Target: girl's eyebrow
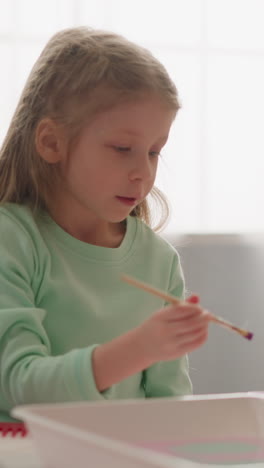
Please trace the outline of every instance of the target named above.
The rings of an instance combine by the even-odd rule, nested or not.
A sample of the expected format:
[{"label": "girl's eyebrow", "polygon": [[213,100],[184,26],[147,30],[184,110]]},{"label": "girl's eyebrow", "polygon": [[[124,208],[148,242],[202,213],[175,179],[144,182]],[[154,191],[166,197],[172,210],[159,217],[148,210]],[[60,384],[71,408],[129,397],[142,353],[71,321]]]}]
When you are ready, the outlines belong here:
[{"label": "girl's eyebrow", "polygon": [[[128,129],[124,129],[120,128],[119,131],[125,134],[132,136],[136,136],[139,137],[144,135],[140,132],[135,131]],[[167,139],[168,139],[168,135],[163,135],[165,136],[160,137],[157,142],[160,143],[166,143]]]},{"label": "girl's eyebrow", "polygon": [[134,136],[141,136],[141,133],[139,132],[128,129],[125,129],[121,128],[117,131],[119,131],[126,134]]}]

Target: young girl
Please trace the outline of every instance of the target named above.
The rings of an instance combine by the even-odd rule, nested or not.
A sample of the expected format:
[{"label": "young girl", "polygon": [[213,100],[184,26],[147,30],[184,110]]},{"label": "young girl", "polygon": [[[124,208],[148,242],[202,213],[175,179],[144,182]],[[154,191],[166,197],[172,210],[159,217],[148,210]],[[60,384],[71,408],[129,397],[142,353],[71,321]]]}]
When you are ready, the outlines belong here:
[{"label": "young girl", "polygon": [[203,344],[207,337],[209,319],[207,313],[192,298],[178,306],[167,305],[162,300],[121,281],[121,274],[126,273],[180,298],[184,298],[184,283],[178,256],[175,250],[150,228],[150,212],[146,198],[149,193],[165,206],[160,192],[153,187],[160,153],[167,140],[171,126],[179,107],[176,89],[164,68],[149,52],[115,34],[83,28],[61,31],[51,39],[37,61],[28,79],[1,150],[0,170],[0,410],[6,419],[11,408],[19,404],[89,400],[178,396],[192,392],[186,354]]}]

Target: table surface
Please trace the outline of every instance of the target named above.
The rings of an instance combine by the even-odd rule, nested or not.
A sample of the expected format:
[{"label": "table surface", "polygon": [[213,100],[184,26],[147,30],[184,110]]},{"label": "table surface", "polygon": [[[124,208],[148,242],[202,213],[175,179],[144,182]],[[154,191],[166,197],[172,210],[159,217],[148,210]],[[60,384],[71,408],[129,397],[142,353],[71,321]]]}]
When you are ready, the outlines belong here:
[{"label": "table surface", "polygon": [[[33,442],[29,436],[23,438],[15,437],[17,438],[8,437],[0,438],[0,468],[45,468],[45,465],[39,457]],[[206,464],[196,463],[183,459],[181,465],[175,463],[175,466],[181,466],[185,468],[235,468],[256,468],[260,467],[260,463],[246,464],[233,464],[231,465],[227,464],[223,465],[217,464]]]},{"label": "table surface", "polygon": [[18,437],[14,438],[6,436],[7,437],[0,438],[0,468],[45,468],[39,457],[32,441],[29,436],[22,438]]}]

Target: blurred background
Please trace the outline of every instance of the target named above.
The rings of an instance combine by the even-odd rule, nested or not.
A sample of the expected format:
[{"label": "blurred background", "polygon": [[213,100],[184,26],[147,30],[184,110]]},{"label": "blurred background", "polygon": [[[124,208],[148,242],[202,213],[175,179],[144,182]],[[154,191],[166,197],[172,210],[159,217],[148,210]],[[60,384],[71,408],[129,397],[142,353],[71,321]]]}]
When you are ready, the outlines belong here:
[{"label": "blurred background", "polygon": [[199,292],[203,304],[215,313],[256,333],[252,343],[212,324],[208,344],[190,356],[191,372],[196,393],[264,390],[263,346],[264,340],[264,308],[262,304],[262,279],[264,275],[264,218],[263,214],[264,190],[264,0],[44,0],[0,0],[0,144],[3,139],[29,71],[50,36],[60,29],[80,25],[112,30],[150,49],[167,68],[178,89],[182,108],[177,117],[168,143],[163,152],[156,184],[166,193],[171,205],[171,218],[163,234],[179,249],[185,273],[187,292]]}]

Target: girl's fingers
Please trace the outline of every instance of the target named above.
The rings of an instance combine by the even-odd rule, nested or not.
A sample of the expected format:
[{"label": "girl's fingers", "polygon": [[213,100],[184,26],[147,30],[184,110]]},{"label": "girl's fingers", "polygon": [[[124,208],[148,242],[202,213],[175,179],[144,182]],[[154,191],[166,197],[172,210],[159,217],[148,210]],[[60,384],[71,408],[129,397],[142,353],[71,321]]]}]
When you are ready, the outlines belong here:
[{"label": "girl's fingers", "polygon": [[208,337],[208,328],[207,328],[198,329],[195,333],[192,333],[190,336],[185,334],[180,337],[178,335],[175,339],[175,343],[177,340],[177,347],[181,346],[180,347],[182,351],[188,353],[202,345],[207,339]]},{"label": "girl's fingers", "polygon": [[167,343],[167,358],[174,359],[185,354],[189,353],[198,348],[205,343],[208,337],[208,327],[203,328],[201,329],[197,329],[197,331],[190,334],[185,334],[178,336],[170,337]]},{"label": "girl's fingers", "polygon": [[175,339],[180,339],[183,337],[184,339],[188,339],[188,337],[192,337],[191,338],[197,334],[202,333],[206,330],[208,330],[209,321],[206,317],[202,316],[202,317],[192,321],[185,323],[185,322],[180,325],[176,322],[172,331],[173,335],[174,335]]},{"label": "girl's fingers", "polygon": [[198,305],[194,304],[192,304],[182,303],[181,305],[173,306],[168,306],[160,311],[161,316],[164,320],[169,321],[175,322],[183,320],[189,320],[202,315],[206,315],[203,308]]}]

